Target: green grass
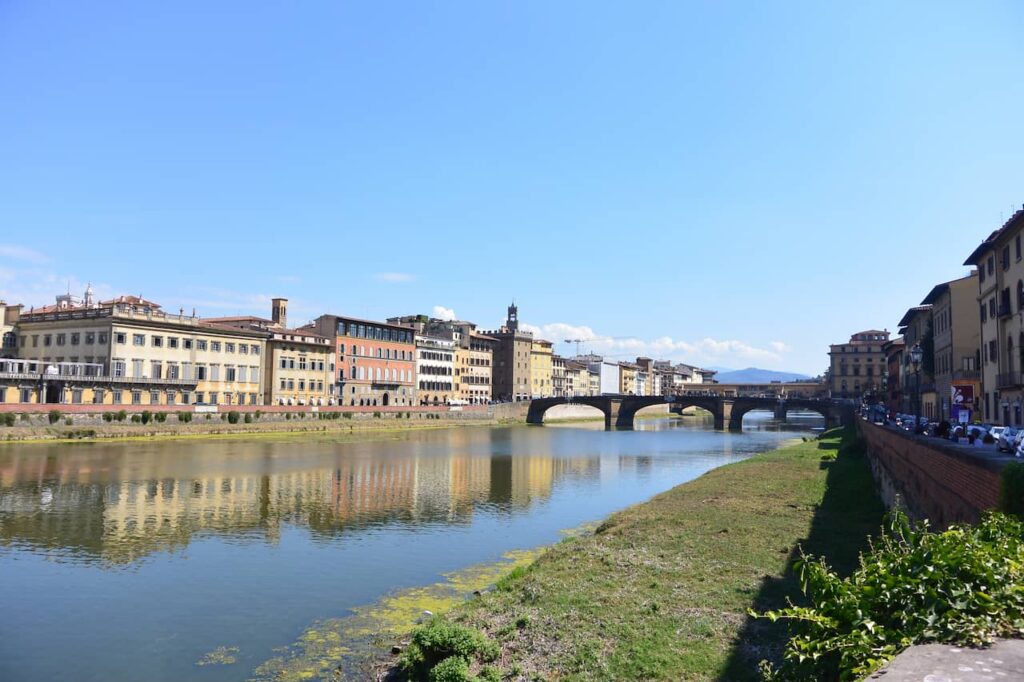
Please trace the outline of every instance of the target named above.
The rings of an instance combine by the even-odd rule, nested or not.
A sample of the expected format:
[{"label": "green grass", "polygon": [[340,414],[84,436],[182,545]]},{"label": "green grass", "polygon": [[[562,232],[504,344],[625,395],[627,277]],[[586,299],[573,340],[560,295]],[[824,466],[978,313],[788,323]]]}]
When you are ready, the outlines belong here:
[{"label": "green grass", "polygon": [[[593,535],[568,539],[500,581],[494,591],[454,609],[446,618],[479,629],[502,648],[495,663],[506,679],[591,680],[759,680],[757,665],[762,659],[778,660],[786,638],[786,625],[748,618],[748,608],[763,610],[783,606],[787,597],[800,601],[799,589],[790,567],[800,545],[809,553],[825,556],[841,572],[853,571],[870,535],[879,531],[883,513],[862,451],[839,446],[853,440],[851,432],[834,430],[818,441],[805,442],[712,471],[702,477],[608,518]],[[834,461],[821,461],[824,454],[839,454]]]}]

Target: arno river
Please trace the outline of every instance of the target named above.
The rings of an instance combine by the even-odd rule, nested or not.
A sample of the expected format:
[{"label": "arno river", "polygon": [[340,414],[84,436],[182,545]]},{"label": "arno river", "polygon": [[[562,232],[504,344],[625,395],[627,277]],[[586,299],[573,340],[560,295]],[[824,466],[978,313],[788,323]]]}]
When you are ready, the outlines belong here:
[{"label": "arno river", "polygon": [[796,419],[785,428],[756,413],[748,416],[744,433],[716,433],[701,421],[660,419],[637,422],[637,430],[605,432],[593,424],[495,428],[472,427],[393,434],[362,442],[295,438],[0,446],[0,681],[227,680],[271,679],[340,664],[350,665],[354,634],[373,626],[352,627],[353,609],[373,605],[389,595],[413,594],[412,613],[429,600],[412,588],[443,583],[445,575],[473,565],[502,561],[509,551],[534,548],[560,540],[562,530],[580,527],[717,467],[773,447],[822,421],[817,418]]}]

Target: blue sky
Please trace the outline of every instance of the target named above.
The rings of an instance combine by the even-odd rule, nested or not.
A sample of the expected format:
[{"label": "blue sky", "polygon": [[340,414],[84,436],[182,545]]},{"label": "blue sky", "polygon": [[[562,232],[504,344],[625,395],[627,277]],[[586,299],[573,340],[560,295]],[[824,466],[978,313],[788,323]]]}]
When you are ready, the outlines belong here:
[{"label": "blue sky", "polygon": [[0,297],[30,305],[49,303],[68,283],[78,292],[91,280],[101,294],[133,293],[207,315],[267,313],[271,295],[290,297],[293,322],[327,311],[376,318],[445,308],[486,328],[499,324],[513,296],[523,320],[553,339],[588,337],[585,347],[623,358],[644,354],[728,367],[758,366],[817,374],[825,368],[827,345],[863,328],[889,328],[937,282],[962,276],[965,255],[1024,202],[1023,4],[1011,2],[709,3],[482,2],[62,2],[2,0],[0,9]]}]

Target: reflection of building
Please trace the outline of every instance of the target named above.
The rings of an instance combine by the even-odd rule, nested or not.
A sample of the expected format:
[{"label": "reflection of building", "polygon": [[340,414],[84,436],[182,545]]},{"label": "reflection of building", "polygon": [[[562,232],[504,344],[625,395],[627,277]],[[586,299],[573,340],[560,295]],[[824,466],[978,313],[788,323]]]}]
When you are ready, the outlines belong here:
[{"label": "reflection of building", "polygon": [[[0,508],[5,518],[0,527],[0,544],[15,541],[63,551],[82,559],[127,564],[154,552],[185,547],[198,532],[276,542],[282,523],[305,525],[314,533],[333,535],[382,523],[467,522],[480,503],[487,503],[490,511],[510,512],[549,496],[560,476],[597,476],[598,457],[560,458],[540,454],[494,455],[491,431],[468,430],[428,432],[400,444],[351,443],[340,456],[334,443],[304,444],[301,459],[294,459],[294,446],[287,443],[250,443],[243,449],[203,444],[186,452],[172,443],[156,445],[141,461],[123,449],[69,451],[59,446],[40,446],[48,452],[9,449],[0,453]],[[513,450],[527,452],[535,449],[530,440],[535,434],[513,434]]]},{"label": "reflection of building", "polygon": [[223,327],[183,313],[169,315],[157,304],[135,296],[123,296],[108,301],[94,302],[90,288],[81,301],[69,294],[58,296],[56,305],[22,311],[17,321],[18,359],[38,363],[39,376],[0,374],[0,391],[5,391],[8,402],[23,402],[170,405],[201,403],[226,405],[261,404],[263,375],[262,367],[267,333]]}]

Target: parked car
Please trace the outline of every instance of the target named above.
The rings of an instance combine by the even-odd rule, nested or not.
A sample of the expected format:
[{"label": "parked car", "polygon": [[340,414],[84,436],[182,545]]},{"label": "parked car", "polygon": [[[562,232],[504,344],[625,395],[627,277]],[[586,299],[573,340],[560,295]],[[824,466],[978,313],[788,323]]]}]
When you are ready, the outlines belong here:
[{"label": "parked car", "polygon": [[1002,426],[994,426],[989,429],[988,433],[992,435],[994,439],[998,440],[1001,435],[1008,427]]},{"label": "parked car", "polygon": [[1016,448],[1018,431],[1011,427],[1002,427],[998,434],[994,436],[996,439],[996,446],[998,451],[1003,452],[1015,452]]}]

